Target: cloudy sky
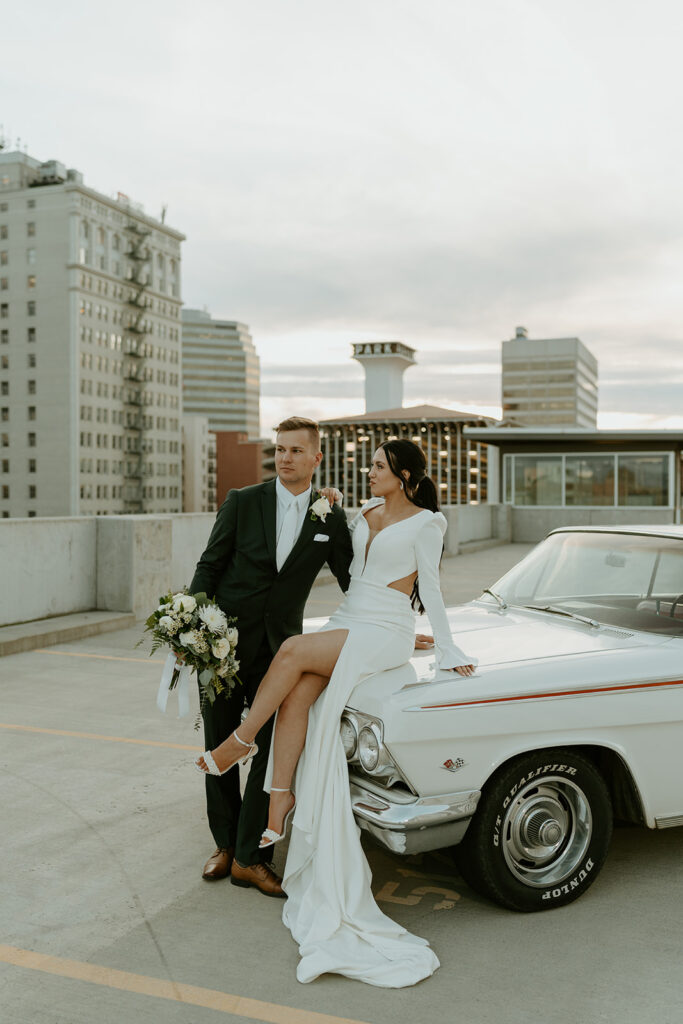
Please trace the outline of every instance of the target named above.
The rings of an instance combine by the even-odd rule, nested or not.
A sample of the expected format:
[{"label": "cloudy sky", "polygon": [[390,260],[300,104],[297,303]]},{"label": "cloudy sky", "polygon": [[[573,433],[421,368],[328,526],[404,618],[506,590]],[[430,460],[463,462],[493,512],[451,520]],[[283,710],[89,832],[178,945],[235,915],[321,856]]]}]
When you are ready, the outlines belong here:
[{"label": "cloudy sky", "polygon": [[318,417],[363,411],[363,370],[349,359],[350,341],[400,338],[418,350],[419,365],[406,374],[406,404],[427,401],[496,415],[500,399],[500,342],[524,324],[532,337],[580,336],[600,363],[600,426],[683,426],[683,131],[682,5],[674,0],[479,0],[193,0],[120,0],[115,6],[34,0],[3,12],[0,117],[6,134],[39,160],[55,158],[84,172],[86,183],[105,193],[125,192],[155,216],[168,203],[167,222],[185,232],[183,287],[185,303],[249,324],[262,361],[264,432],[290,409]]}]

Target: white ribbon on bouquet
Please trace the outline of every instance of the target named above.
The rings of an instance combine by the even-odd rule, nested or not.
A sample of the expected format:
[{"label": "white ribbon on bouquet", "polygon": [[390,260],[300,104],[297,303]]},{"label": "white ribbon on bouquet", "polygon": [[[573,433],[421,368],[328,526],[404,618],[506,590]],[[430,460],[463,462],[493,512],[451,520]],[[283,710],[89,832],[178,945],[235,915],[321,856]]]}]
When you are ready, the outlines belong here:
[{"label": "white ribbon on bouquet", "polygon": [[179,673],[175,688],[178,695],[178,718],[188,715],[190,710],[189,685],[192,668],[186,664],[181,665],[177,661],[175,653],[169,652],[162,673],[157,698],[157,707],[162,712],[166,712],[167,704],[172,682],[174,670],[178,667]]}]

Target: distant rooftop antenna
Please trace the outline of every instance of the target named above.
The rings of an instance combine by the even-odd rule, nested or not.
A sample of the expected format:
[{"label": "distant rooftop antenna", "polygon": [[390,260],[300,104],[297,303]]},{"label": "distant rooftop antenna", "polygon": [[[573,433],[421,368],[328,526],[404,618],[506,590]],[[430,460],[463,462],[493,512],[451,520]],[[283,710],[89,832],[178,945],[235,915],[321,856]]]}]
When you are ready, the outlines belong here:
[{"label": "distant rooftop antenna", "polygon": [[168,208],[168,204],[163,204],[161,210],[160,221],[163,225],[165,222],[166,213]]},{"label": "distant rooftop antenna", "polygon": [[5,149],[6,142],[4,132],[4,125],[0,125],[0,150]]}]

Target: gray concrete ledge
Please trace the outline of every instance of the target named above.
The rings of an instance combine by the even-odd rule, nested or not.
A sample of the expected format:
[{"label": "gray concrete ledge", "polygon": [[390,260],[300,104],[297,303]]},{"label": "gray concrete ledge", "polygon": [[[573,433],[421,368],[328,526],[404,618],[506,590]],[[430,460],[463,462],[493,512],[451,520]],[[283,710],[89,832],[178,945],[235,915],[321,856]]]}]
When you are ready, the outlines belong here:
[{"label": "gray concrete ledge", "polygon": [[87,611],[0,627],[0,657],[81,639],[87,637],[130,627],[136,624],[136,616],[131,612]]}]

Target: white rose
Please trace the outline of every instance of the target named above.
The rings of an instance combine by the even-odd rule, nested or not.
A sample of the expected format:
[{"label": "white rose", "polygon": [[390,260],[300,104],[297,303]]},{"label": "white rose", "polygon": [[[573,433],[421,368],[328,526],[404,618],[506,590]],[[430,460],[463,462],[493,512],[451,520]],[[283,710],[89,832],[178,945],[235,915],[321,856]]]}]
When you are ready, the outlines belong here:
[{"label": "white rose", "polygon": [[227,628],[226,637],[231,647],[235,647],[237,643],[238,639],[238,631],[236,627]]},{"label": "white rose", "polygon": [[164,602],[158,606],[157,611],[163,614],[168,614],[172,609],[172,603],[168,602]]},{"label": "white rose", "polygon": [[324,522],[325,522],[327,516],[331,511],[331,507],[327,498],[321,495],[311,506],[311,511],[314,516]]},{"label": "white rose", "polygon": [[179,594],[174,596],[173,607],[173,611],[177,613],[193,613],[197,606],[195,598],[190,595]]},{"label": "white rose", "polygon": [[227,639],[222,637],[213,642],[211,645],[211,650],[215,658],[222,660],[228,656],[230,652],[230,645]]},{"label": "white rose", "polygon": [[167,633],[173,631],[176,625],[176,624],[173,618],[167,615],[163,615],[158,621],[158,627]]}]

